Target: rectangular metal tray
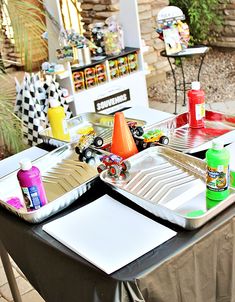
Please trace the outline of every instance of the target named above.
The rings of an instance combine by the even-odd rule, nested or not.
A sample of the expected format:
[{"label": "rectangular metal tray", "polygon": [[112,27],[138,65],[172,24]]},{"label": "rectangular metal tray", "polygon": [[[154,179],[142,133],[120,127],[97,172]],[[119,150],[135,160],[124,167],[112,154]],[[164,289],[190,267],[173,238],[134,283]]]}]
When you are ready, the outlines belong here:
[{"label": "rectangular metal tray", "polygon": [[197,129],[193,129],[189,127],[188,113],[184,113],[164,120],[164,121],[154,124],[150,126],[145,130],[158,129],[162,129],[165,134],[169,137],[169,143],[168,147],[180,151],[184,153],[194,153],[205,150],[211,147],[211,141],[219,137],[222,138],[225,144],[228,144],[235,141],[235,115],[227,115],[219,112],[209,111],[207,109],[205,119],[205,128]]},{"label": "rectangular metal tray", "polygon": [[80,162],[71,144],[67,144],[36,160],[32,163],[40,169],[48,201],[48,204],[36,210],[29,212],[24,208],[17,209],[5,202],[11,197],[16,197],[20,198],[22,204],[24,204],[21,190],[17,178],[17,171],[14,172],[0,179],[0,205],[4,207],[11,212],[17,215],[21,218],[31,223],[38,223],[67,207],[91,187],[98,175],[96,168],[91,166],[86,163]]},{"label": "rectangular metal tray", "polygon": [[[70,142],[78,141],[79,137],[78,130],[87,126],[92,126],[94,129],[97,135],[102,137],[104,141],[104,145],[111,143],[112,136],[112,132],[114,121],[114,116],[105,114],[95,113],[90,112],[88,113],[83,113],[75,117],[68,120],[67,122],[70,135]],[[66,143],[66,142],[61,140],[53,138],[51,127],[49,127],[39,133],[40,137],[42,138],[45,143],[58,147]],[[146,125],[146,121],[129,118],[126,118],[126,121],[135,121],[140,126]]]},{"label": "rectangular metal tray", "polygon": [[128,159],[131,167],[126,179],[122,180],[118,180],[108,175],[107,171],[103,171],[100,176],[103,181],[138,205],[155,215],[178,225],[186,229],[194,229],[198,228],[214,217],[235,201],[235,191],[231,187],[229,197],[218,203],[213,207],[208,209],[205,192],[206,188],[205,178],[206,176],[206,163],[202,160],[180,152],[167,148],[158,146],[149,148],[133,156]]}]

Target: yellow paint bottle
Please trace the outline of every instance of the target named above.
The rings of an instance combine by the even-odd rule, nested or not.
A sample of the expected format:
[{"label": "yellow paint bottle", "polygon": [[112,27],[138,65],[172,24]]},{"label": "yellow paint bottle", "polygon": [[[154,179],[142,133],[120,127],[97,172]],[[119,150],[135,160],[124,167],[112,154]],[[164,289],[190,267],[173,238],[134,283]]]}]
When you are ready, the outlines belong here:
[{"label": "yellow paint bottle", "polygon": [[49,120],[52,131],[53,137],[60,140],[66,141],[70,141],[70,136],[68,131],[66,117],[64,109],[60,104],[58,100],[56,99],[51,98],[49,101],[50,107],[48,110],[48,120]]}]

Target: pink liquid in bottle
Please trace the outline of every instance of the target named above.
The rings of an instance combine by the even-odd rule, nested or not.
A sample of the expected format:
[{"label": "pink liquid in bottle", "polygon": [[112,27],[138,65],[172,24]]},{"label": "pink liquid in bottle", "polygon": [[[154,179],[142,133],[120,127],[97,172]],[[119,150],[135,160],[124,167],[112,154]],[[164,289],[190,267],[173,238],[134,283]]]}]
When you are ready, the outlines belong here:
[{"label": "pink liquid in bottle", "polygon": [[40,174],[40,172],[38,168],[32,165],[31,161],[27,159],[23,159],[20,163],[20,165],[21,169],[18,171],[17,176],[23,195],[27,210],[30,211],[38,209],[47,203],[47,200],[44,187],[42,181]]}]

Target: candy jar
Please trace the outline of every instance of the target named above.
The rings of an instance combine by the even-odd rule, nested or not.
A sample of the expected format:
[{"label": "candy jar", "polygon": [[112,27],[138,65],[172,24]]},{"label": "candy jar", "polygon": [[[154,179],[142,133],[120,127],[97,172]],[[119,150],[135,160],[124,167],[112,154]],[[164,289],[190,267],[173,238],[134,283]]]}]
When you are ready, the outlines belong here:
[{"label": "candy jar", "polygon": [[108,55],[119,55],[123,49],[124,48],[124,44],[123,31],[120,25],[117,20],[116,16],[111,16],[113,17],[110,17],[105,21],[108,26],[107,30],[105,32],[104,37],[105,49],[105,53]]},{"label": "candy jar", "polygon": [[93,42],[96,47],[93,51],[95,55],[103,55],[105,54],[104,43],[104,25],[106,25],[102,22],[97,23],[91,24],[89,26],[90,34],[90,38],[92,42]]}]

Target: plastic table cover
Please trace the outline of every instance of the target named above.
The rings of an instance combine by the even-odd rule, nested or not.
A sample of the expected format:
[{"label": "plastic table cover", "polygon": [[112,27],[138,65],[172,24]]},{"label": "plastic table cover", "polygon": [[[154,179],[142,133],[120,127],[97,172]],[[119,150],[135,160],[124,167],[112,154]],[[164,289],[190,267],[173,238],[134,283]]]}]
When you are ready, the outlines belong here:
[{"label": "plastic table cover", "polygon": [[[58,242],[43,231],[42,226],[45,222],[37,225],[31,225],[19,219],[4,209],[0,209],[0,239],[11,256],[35,288],[47,302],[76,302],[80,301],[87,302],[125,302],[136,301],[140,302],[155,301],[167,302],[172,301],[233,301],[235,297],[235,285],[233,281],[235,276],[234,262],[235,256],[235,208],[232,206],[201,228],[194,231],[186,231],[174,225],[152,216],[136,206],[132,207],[153,219],[177,231],[178,235],[118,271],[109,276]],[[110,189],[98,179],[94,187],[68,208],[59,214],[47,220],[46,222],[64,215],[90,202],[107,193],[122,202],[127,204],[128,200]]]}]

